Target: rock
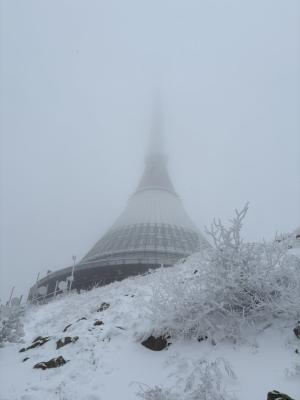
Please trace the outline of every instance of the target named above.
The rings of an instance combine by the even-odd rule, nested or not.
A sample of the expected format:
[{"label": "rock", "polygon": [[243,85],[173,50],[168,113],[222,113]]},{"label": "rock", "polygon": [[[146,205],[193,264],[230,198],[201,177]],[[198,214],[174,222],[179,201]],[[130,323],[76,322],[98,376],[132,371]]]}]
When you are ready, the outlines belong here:
[{"label": "rock", "polygon": [[97,320],[96,320],[94,324],[94,326],[100,326],[104,325],[103,321]]},{"label": "rock", "polygon": [[275,390],[273,391],[268,393],[267,400],[293,400],[292,398],[285,394],[279,392]]},{"label": "rock", "polygon": [[126,331],[126,329],[120,326],[116,326],[116,328],[121,330]]},{"label": "rock", "polygon": [[50,337],[39,337],[35,339],[32,345],[27,348],[27,350],[42,346],[43,345],[49,341],[50,341]]},{"label": "rock", "polygon": [[79,337],[77,336],[75,337],[66,337],[62,339],[59,339],[56,343],[56,349],[61,349],[59,348],[63,347],[68,344],[72,343],[76,343],[78,341]]},{"label": "rock", "polygon": [[296,354],[299,354],[299,350],[297,348],[295,351]]},{"label": "rock", "polygon": [[25,362],[31,358],[27,357],[23,359],[22,362]]},{"label": "rock", "polygon": [[297,325],[294,329],[294,331],[293,329],[295,336],[296,334],[296,337],[300,339],[300,325]]},{"label": "rock", "polygon": [[106,310],[110,307],[110,304],[108,303],[104,303],[106,302],[102,303],[101,305],[97,310],[97,312],[102,312]]},{"label": "rock", "polygon": [[199,343],[204,341],[208,340],[208,337],[206,336],[199,336],[197,339]]},{"label": "rock", "polygon": [[35,339],[34,339],[32,343],[33,343],[43,340],[43,337],[39,336]]},{"label": "rock", "polygon": [[[63,329],[63,333],[64,333],[74,324],[70,324],[68,325]],[[88,318],[84,317],[79,319],[75,322],[77,323],[84,320],[88,320],[86,319]]]},{"label": "rock", "polygon": [[67,325],[64,329],[63,332],[65,332],[73,325],[71,324]]},{"label": "rock", "polygon": [[85,317],[81,318],[76,321],[77,323],[84,320],[88,320],[86,319],[88,318]]},{"label": "rock", "polygon": [[49,341],[50,341],[50,337],[40,337],[40,336],[36,338],[29,347],[25,348],[23,348],[20,350],[18,351],[21,353],[31,349],[33,349],[37,347],[40,347]]},{"label": "rock", "polygon": [[141,343],[143,346],[153,351],[161,351],[167,348],[171,343],[168,343],[168,341],[169,337],[161,336],[160,336],[156,338],[151,335],[150,337]]},{"label": "rock", "polygon": [[61,356],[57,357],[59,358],[54,358],[46,362],[41,362],[33,366],[35,367],[32,368],[36,369],[40,369],[44,370],[53,368],[57,368],[62,366],[66,364],[69,361],[67,361]]}]

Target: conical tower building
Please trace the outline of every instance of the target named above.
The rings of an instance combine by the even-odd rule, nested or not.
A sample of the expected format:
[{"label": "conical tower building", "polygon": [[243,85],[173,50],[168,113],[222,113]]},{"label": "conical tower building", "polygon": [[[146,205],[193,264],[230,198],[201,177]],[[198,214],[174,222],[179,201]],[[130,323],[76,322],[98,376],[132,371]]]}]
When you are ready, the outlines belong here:
[{"label": "conical tower building", "polygon": [[146,160],[144,172],[136,191],[130,199],[126,208],[111,228],[96,244],[81,261],[80,265],[87,266],[91,263],[119,262],[145,264],[171,265],[180,259],[200,249],[201,245],[207,247],[207,241],[201,235],[192,221],[185,211],[181,200],[176,193],[167,168],[167,159],[162,147],[161,131],[155,130],[152,135],[151,145]]},{"label": "conical tower building", "polygon": [[[186,212],[181,200],[175,190],[168,171],[168,160],[164,150],[162,132],[162,123],[160,114],[156,112],[149,146],[145,162],[145,169],[137,188],[129,200],[126,208],[109,230],[92,248],[76,266],[74,273],[73,288],[84,289],[98,285],[102,285],[134,275],[142,274],[152,268],[163,266],[171,266],[181,259],[203,248],[209,247],[208,242],[198,230]],[[71,268],[66,269],[55,272],[38,282],[37,286],[46,285],[48,294],[53,291],[58,281],[62,281],[71,274]]]}]

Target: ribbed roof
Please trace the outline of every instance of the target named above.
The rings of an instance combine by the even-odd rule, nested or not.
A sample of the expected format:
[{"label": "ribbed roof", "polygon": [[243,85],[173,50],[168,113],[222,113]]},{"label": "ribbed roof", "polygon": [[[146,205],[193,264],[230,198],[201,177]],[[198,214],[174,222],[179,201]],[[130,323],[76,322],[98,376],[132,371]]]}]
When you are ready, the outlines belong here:
[{"label": "ribbed roof", "polygon": [[124,211],[114,224],[111,230],[119,228],[123,226],[139,224],[166,224],[180,227],[194,231],[198,230],[186,212],[180,199],[176,193],[168,171],[167,164],[168,160],[164,150],[162,132],[162,119],[159,110],[156,113],[154,121],[154,129],[150,137],[150,143],[145,163],[145,169],[136,191],[130,199],[128,204]]},{"label": "ribbed roof", "polygon": [[111,230],[113,230],[123,226],[145,223],[156,224],[164,224],[173,225],[194,231],[198,230],[195,225],[187,214],[179,197],[175,193],[170,190],[155,188],[151,186],[147,190],[145,185],[144,190],[139,189],[130,199],[128,205],[112,227]]},{"label": "ribbed roof", "polygon": [[184,209],[182,202],[176,193],[167,168],[167,158],[162,147],[161,115],[155,121],[151,138],[144,172],[136,191],[129,201],[126,208],[107,233],[96,244],[80,263],[84,264],[97,261],[101,262],[110,259],[132,259],[137,258],[141,263],[141,258],[146,263],[154,257],[162,263],[166,263],[170,256],[180,258],[199,250],[201,246],[209,246],[208,242],[200,233]]}]

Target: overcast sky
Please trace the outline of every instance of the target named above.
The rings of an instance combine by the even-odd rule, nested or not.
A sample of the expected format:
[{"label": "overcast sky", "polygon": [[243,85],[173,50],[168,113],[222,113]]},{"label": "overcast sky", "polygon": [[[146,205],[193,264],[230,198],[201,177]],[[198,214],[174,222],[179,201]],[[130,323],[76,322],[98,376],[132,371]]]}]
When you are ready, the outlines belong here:
[{"label": "overcast sky", "polygon": [[26,294],[38,273],[71,265],[73,253],[79,260],[110,226],[123,209],[135,188],[142,173],[155,93],[159,91],[162,98],[166,141],[172,178],[189,214],[202,231],[215,215],[227,221],[234,209],[250,201],[250,208],[244,231],[248,240],[269,239],[278,231],[291,231],[300,225],[300,132],[300,0],[108,0],[1,0],[1,63],[0,76],[1,98],[1,273],[0,299],[6,301],[12,284],[16,286],[16,294]]}]

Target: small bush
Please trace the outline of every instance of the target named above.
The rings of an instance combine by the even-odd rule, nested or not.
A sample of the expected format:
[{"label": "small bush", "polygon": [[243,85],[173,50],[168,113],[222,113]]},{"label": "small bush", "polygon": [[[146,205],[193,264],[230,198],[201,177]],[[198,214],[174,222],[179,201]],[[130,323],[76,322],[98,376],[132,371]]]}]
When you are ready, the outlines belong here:
[{"label": "small bush", "polygon": [[165,389],[159,386],[156,386],[152,388],[146,385],[140,385],[140,390],[136,393],[137,397],[138,397],[144,400],[178,400],[178,398],[176,395],[172,394],[170,390]]},{"label": "small bush", "polygon": [[235,341],[241,339],[243,329],[255,326],[262,321],[269,322],[274,318],[290,318],[296,320],[300,318],[300,259],[289,253],[287,241],[274,240],[270,243],[245,243],[241,236],[242,225],[248,209],[248,205],[240,212],[236,211],[236,215],[228,228],[223,225],[221,221],[215,221],[208,232],[214,243],[214,249],[205,256],[199,255],[195,264],[195,256],[184,264],[158,274],[152,286],[152,292],[150,300],[146,305],[154,335],[169,334],[174,337],[192,337],[196,338],[207,337],[212,341],[219,341],[228,338]]},{"label": "small bush", "polygon": [[140,385],[140,390],[136,395],[144,400],[235,400],[236,398],[227,392],[224,386],[223,381],[225,377],[235,379],[235,375],[227,361],[223,359],[218,359],[214,362],[208,362],[207,360],[201,359],[192,363],[192,373],[187,376],[183,385],[180,383],[171,389],[166,389],[159,386],[151,387],[144,385]]},{"label": "small bush", "polygon": [[22,315],[23,317],[24,311],[24,307],[20,306],[2,306],[1,304],[0,309],[0,347],[2,347],[7,343],[16,343],[20,342],[20,340],[23,334],[23,326],[21,320]]}]

